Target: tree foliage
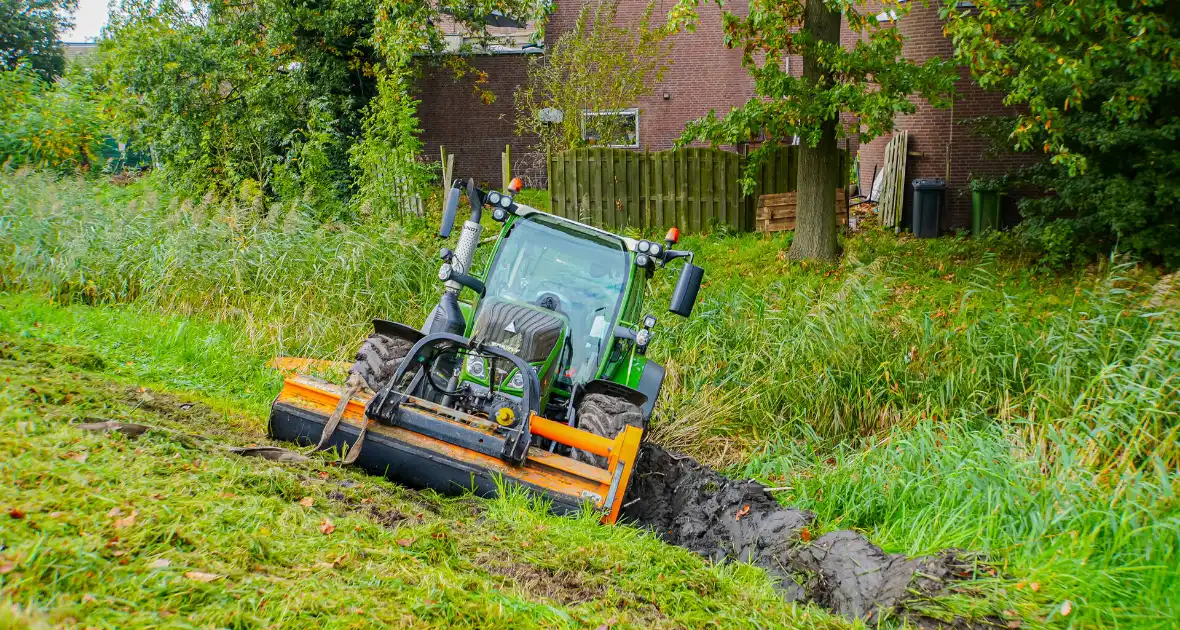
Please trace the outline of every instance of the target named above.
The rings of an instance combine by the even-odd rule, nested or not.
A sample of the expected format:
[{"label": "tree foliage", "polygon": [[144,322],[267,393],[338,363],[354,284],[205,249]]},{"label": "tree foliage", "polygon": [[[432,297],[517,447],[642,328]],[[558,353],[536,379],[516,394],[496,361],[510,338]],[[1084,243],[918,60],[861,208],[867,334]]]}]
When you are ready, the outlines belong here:
[{"label": "tree foliage", "polygon": [[1180,266],[1180,83],[1180,43],[1177,32],[1180,4],[1166,0],[1035,0],[977,0],[973,11],[946,8],[948,33],[954,38],[960,60],[969,65],[981,86],[1006,92],[1006,103],[1022,106],[1023,113],[1008,122],[1004,140],[1018,151],[1046,153],[1048,161],[1030,169],[1026,176],[1048,192],[1048,196],[1023,202],[1026,233],[1045,248],[1051,262],[1066,262],[1115,247]]},{"label": "tree foliage", "polygon": [[[853,134],[863,143],[892,130],[895,114],[915,112],[914,94],[936,105],[948,104],[956,76],[950,63],[935,56],[920,64],[902,57],[903,36],[892,23],[879,23],[872,13],[865,13],[863,0],[751,0],[746,16],[725,11],[722,18],[726,45],[742,51],[742,63],[753,78],[756,96],[722,116],[713,113],[688,125],[681,141],[703,140],[716,144],[733,144],[763,139],[767,141],[752,156],[750,174],[765,150],[798,137],[803,145],[802,162],[814,162],[816,169],[801,169],[799,182],[800,212],[792,257],[834,257],[836,253],[834,204],[836,136]],[[700,0],[680,0],[669,19],[686,28],[694,29]],[[851,47],[842,47],[839,36],[841,17],[858,37]],[[908,12],[908,3],[887,0],[876,8],[902,15]],[[788,58],[803,58],[803,74],[795,75],[787,67]],[[850,122],[842,123],[841,114],[850,115]],[[744,183],[750,188],[753,180],[747,175]],[[810,233],[824,242],[813,242]]]},{"label": "tree foliage", "polygon": [[11,70],[0,70],[0,162],[12,166],[30,166],[36,168],[70,169],[95,165],[99,159],[99,144],[103,138],[104,118],[95,98],[90,70],[78,66],[52,84],[44,81],[41,74],[30,65],[23,65]]},{"label": "tree foliage", "polygon": [[[713,113],[687,126],[683,141],[704,140],[719,143],[747,142],[763,137],[772,142],[790,142],[795,136],[812,147],[819,142],[824,121],[838,120],[841,114],[852,114],[852,121],[838,129],[841,133],[857,137],[862,144],[892,130],[896,113],[913,113],[917,107],[910,95],[918,95],[936,105],[947,105],[953,92],[953,65],[935,56],[921,64],[901,57],[904,39],[893,22],[879,23],[875,16],[862,13],[864,3],[853,0],[827,0],[828,9],[843,15],[849,28],[860,37],[849,49],[837,42],[821,41],[803,26],[806,3],[824,0],[752,0],[749,15],[741,16],[727,11],[722,15],[726,46],[742,50],[742,62],[755,81],[756,96],[743,105],[720,117]],[[789,56],[815,60],[823,74],[814,81],[791,73],[787,64]],[[695,28],[697,0],[682,0],[673,12],[673,18],[687,28]],[[882,7],[900,16],[908,13],[908,3],[886,1]]]},{"label": "tree foliage", "polygon": [[[622,117],[606,115],[585,115],[589,112],[616,112],[632,107],[660,81],[670,61],[671,32],[667,25],[653,23],[654,2],[649,4],[637,23],[620,26],[615,24],[619,0],[583,4],[571,30],[563,34],[546,53],[531,60],[527,83],[515,94],[518,132],[539,137],[538,153],[542,155],[595,143],[603,145],[629,144],[631,128]],[[552,112],[561,112],[560,122],[553,122]]]},{"label": "tree foliage", "polygon": [[117,120],[125,130],[153,146],[157,158],[182,186],[198,191],[213,188],[229,191],[246,186],[280,197],[300,196],[331,217],[364,200],[390,207],[400,202],[394,186],[412,191],[426,175],[414,158],[420,149],[415,101],[410,91],[416,67],[444,48],[438,15],[445,11],[476,33],[483,33],[484,17],[495,10],[517,16],[535,5],[522,1],[461,0],[441,3],[424,0],[316,0],[294,3],[271,0],[243,0],[239,2],[123,0],[114,12],[103,48]]},{"label": "tree foliage", "polygon": [[72,26],[72,12],[76,10],[77,0],[0,0],[0,69],[11,70],[23,64],[31,68],[44,80],[51,80],[65,72],[65,58],[60,42],[61,34]]}]

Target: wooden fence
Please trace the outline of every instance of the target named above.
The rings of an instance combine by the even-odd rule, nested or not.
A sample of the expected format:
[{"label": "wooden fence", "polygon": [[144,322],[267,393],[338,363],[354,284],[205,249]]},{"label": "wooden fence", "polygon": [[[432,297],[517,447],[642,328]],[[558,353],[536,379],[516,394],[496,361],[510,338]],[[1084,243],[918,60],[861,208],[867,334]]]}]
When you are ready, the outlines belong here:
[{"label": "wooden fence", "polygon": [[655,152],[638,152],[624,149],[602,148],[574,149],[550,156],[548,170],[551,213],[615,231],[625,229],[660,230],[675,226],[685,233],[708,231],[724,226],[737,231],[753,231],[757,200],[760,195],[795,191],[798,147],[780,147],[767,155],[754,173],[755,183],[753,194],[744,194],[739,179],[746,164],[746,157],[733,152],[707,148],[692,148]]}]

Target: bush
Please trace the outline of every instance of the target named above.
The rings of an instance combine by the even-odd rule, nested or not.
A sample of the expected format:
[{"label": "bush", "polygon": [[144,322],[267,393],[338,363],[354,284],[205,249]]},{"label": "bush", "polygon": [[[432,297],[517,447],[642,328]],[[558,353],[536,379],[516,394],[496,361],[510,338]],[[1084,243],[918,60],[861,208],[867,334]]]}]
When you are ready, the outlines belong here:
[{"label": "bush", "polygon": [[0,163],[7,163],[11,166],[64,169],[93,166],[99,162],[99,145],[103,138],[101,112],[94,96],[89,70],[73,67],[66,77],[50,84],[28,65],[11,70],[0,70]]},{"label": "bush", "polygon": [[1019,106],[1020,114],[1008,119],[1000,136],[1011,149],[1047,154],[1048,162],[1032,168],[1025,176],[1049,195],[1026,201],[1021,206],[1026,219],[1025,234],[1045,250],[1049,263],[1060,265],[1117,249],[1173,267],[1180,266],[1180,155],[1176,143],[1180,130],[1180,71],[1176,4],[1167,0],[1147,0],[1131,3],[1114,0],[1039,0],[1035,3],[1012,0],[977,0],[967,9],[948,1],[945,11],[947,33],[954,38],[959,61],[969,65],[981,86],[1003,92],[1006,104]]}]

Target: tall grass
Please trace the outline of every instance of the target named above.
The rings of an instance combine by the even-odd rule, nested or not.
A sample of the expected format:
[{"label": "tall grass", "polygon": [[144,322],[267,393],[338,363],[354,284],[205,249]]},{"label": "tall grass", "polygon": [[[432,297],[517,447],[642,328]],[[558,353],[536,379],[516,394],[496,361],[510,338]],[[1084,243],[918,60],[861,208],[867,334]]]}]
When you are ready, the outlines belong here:
[{"label": "tall grass", "polygon": [[[920,553],[953,545],[983,551],[1003,569],[990,593],[1032,623],[1075,623],[1085,627],[1169,627],[1180,622],[1177,428],[1180,424],[1180,318],[1174,277],[1134,265],[1105,263],[1067,275],[1046,274],[1022,259],[1005,238],[919,241],[873,232],[846,240],[847,255],[839,265],[803,265],[785,260],[790,236],[689,237],[684,243],[707,270],[705,286],[692,319],[661,317],[651,354],[669,367],[653,435],[664,443],[787,489],[783,498],[817,511],[825,527],[850,526],[863,529],[892,550]],[[122,190],[79,180],[55,181],[37,173],[0,176],[0,289],[89,304],[127,302],[232,324],[238,337],[233,344],[254,360],[281,352],[342,359],[352,352],[374,315],[418,323],[436,299],[435,240],[416,225],[313,225],[300,207],[262,208],[258,203],[171,199],[149,181]],[[663,312],[675,276],[665,271],[656,277],[650,312]],[[1062,617],[1060,604],[1069,599],[1073,616]],[[1017,579],[1040,586],[1018,589]]]},{"label": "tall grass", "polygon": [[247,346],[288,353],[344,358],[366,333],[372,316],[417,319],[435,303],[435,243],[402,225],[316,225],[308,217],[315,213],[299,204],[266,208],[258,201],[172,198],[148,180],[125,188],[94,186],[82,178],[56,181],[42,174],[19,173],[0,179],[0,290],[33,290],[60,301],[93,304],[133,302],[180,314],[200,314],[237,325]]}]

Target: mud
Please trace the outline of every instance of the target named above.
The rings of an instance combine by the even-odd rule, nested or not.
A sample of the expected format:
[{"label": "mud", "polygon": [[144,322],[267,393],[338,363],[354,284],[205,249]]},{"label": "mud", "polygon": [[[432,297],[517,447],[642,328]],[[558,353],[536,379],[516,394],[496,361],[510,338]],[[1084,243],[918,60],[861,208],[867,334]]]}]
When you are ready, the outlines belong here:
[{"label": "mud", "polygon": [[813,602],[846,617],[863,619],[885,615],[911,616],[906,603],[941,591],[950,581],[971,575],[972,566],[952,550],[933,556],[909,558],[899,554],[887,554],[858,533],[850,530],[832,532],[804,543],[804,530],[814,522],[813,512],[780,506],[758,482],[731,480],[688,457],[678,455],[646,443],[642,448],[622,517],[633,524],[651,529],[666,541],[691,550],[717,562],[736,561],[753,563],[777,578],[785,599]]}]

